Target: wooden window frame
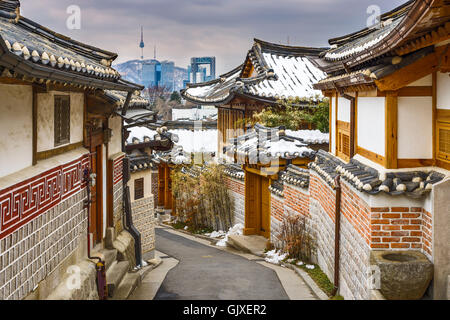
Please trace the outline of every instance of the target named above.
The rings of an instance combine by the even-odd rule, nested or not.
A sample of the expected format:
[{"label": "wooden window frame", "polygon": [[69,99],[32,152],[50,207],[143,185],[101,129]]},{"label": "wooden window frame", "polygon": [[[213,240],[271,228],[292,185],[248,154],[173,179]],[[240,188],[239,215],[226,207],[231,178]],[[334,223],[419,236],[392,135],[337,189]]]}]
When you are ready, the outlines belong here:
[{"label": "wooden window frame", "polygon": [[436,136],[436,159],[445,162],[450,163],[450,152],[445,152],[441,151],[440,146],[440,142],[441,136],[440,132],[442,129],[450,131],[450,122],[437,121]]},{"label": "wooden window frame", "polygon": [[[64,145],[70,144],[70,115],[71,111],[70,100],[70,95],[55,95],[54,98],[54,146],[57,147]],[[63,102],[66,101],[68,110],[67,111],[67,115],[64,114],[64,107]],[[62,121],[67,121],[67,126],[66,130],[62,127]],[[62,133],[63,131],[66,131],[66,134],[64,137]],[[59,126],[59,135],[57,129]]]},{"label": "wooden window frame", "polygon": [[[134,200],[139,200],[143,198],[144,198],[144,178],[134,179]],[[137,184],[139,183],[140,185]]]}]

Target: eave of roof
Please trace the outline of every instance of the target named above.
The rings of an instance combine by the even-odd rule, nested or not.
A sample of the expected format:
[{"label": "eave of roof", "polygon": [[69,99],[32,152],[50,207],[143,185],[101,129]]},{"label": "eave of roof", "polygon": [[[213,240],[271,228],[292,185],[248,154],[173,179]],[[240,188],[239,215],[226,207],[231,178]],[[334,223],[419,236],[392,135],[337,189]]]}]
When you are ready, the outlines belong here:
[{"label": "eave of roof", "polygon": [[[20,16],[14,11],[6,10],[3,5],[0,9],[0,21],[5,27],[0,34],[0,65],[8,69],[18,77],[28,76],[33,81],[41,83],[52,81],[56,83],[70,84],[88,88],[109,89],[131,92],[135,90],[143,90],[142,86],[123,80],[118,72],[110,67],[112,61],[117,58],[117,54],[78,42],[50,30],[30,20]],[[30,35],[30,43],[26,43],[26,38],[20,43],[16,40],[17,36],[14,30]],[[59,50],[64,55],[69,52],[73,52],[73,57],[69,55],[56,57],[51,53]],[[3,35],[9,35],[14,43],[10,43]]]},{"label": "eave of roof", "polygon": [[[258,39],[254,39],[254,44],[248,53],[244,64],[223,75],[218,79],[200,84],[188,85],[188,88],[181,91],[182,96],[187,100],[195,103],[206,104],[212,104],[218,106],[226,104],[238,95],[263,102],[273,104],[278,100],[283,99],[293,99],[298,97],[298,92],[303,90],[306,96],[301,98],[306,98],[314,90],[310,79],[319,79],[324,76],[319,74],[316,63],[310,60],[312,58],[318,58],[319,54],[325,50],[324,48],[315,48],[299,47],[279,45],[263,41]],[[211,94],[203,97],[198,96],[189,93],[189,89],[212,86],[217,85],[223,81],[224,86],[218,86],[215,92],[225,91],[220,95],[215,95]],[[287,71],[283,63],[276,74],[271,66],[274,62],[274,58],[277,61],[295,59],[294,66],[300,65],[300,68],[295,67],[292,72]],[[244,77],[246,71],[245,66],[250,62],[256,71],[256,75],[249,77]],[[231,78],[234,75],[240,71],[240,76]],[[299,85],[302,90],[295,90]],[[274,65],[275,70],[278,66]],[[266,58],[270,60],[266,62]]]},{"label": "eave of roof", "polygon": [[320,68],[327,73],[339,72],[337,71],[353,68],[368,61],[388,53],[404,43],[406,38],[414,34],[414,29],[425,16],[430,13],[434,6],[443,0],[413,0],[383,15],[382,21],[386,22],[392,19],[400,19],[396,24],[394,28],[384,35],[380,41],[373,41],[372,45],[367,45],[363,48],[352,53],[348,55],[344,55],[338,59],[326,59],[326,55],[331,56],[332,53],[338,51],[344,46],[350,46],[352,42],[359,43],[363,41],[365,37],[368,38],[375,32],[380,32],[376,28],[370,29],[364,29],[355,33],[339,38],[331,39],[330,43],[335,45],[339,43],[339,47],[331,49],[322,55],[324,62]]}]

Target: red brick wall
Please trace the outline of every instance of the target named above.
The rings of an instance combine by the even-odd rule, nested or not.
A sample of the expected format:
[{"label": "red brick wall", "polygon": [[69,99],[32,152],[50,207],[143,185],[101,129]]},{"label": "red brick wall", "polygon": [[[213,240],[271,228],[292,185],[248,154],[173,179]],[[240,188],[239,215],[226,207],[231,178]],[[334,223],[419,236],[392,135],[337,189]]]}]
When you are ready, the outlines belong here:
[{"label": "red brick wall", "polygon": [[367,244],[370,244],[370,220],[371,216],[369,207],[364,200],[363,200],[355,193],[344,183],[341,183],[342,190],[341,197],[341,214],[345,216],[350,223],[359,234],[363,238],[364,238]]},{"label": "red brick wall", "polygon": [[284,199],[282,198],[277,197],[273,195],[271,195],[271,216],[279,222],[281,223],[283,221],[284,215]]},{"label": "red brick wall", "polygon": [[310,175],[310,183],[309,190],[311,198],[315,199],[321,203],[322,207],[331,219],[335,222],[335,198],[336,200],[335,194],[331,188],[323,181],[319,178],[314,175]]},{"label": "red brick wall", "polygon": [[245,196],[245,186],[244,181],[230,178],[231,177],[227,177],[226,179],[226,183],[229,189],[232,190],[232,191]]},{"label": "red brick wall", "polygon": [[296,212],[306,216],[309,215],[309,195],[307,192],[307,190],[303,191],[299,188],[295,188],[285,183],[284,188],[284,203],[287,207]]},{"label": "red brick wall", "polygon": [[371,247],[374,249],[421,249],[430,256],[432,255],[432,215],[421,207],[380,207],[378,208],[371,208],[371,226],[372,230],[371,239]]}]

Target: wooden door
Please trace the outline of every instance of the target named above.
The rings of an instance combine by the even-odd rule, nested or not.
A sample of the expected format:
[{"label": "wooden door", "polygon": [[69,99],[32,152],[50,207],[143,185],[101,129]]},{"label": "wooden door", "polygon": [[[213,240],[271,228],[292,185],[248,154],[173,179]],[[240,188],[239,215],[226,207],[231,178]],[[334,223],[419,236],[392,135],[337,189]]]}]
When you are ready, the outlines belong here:
[{"label": "wooden door", "polygon": [[[89,232],[93,234],[93,243],[96,243],[97,239],[97,206],[98,208],[97,201],[98,198],[97,193],[97,182],[94,187],[91,185],[90,191],[91,193],[90,218]],[[97,158],[97,154],[98,153],[95,152],[91,153],[91,174],[97,174],[97,167],[98,163]]]},{"label": "wooden door", "polygon": [[260,177],[257,175],[246,171],[245,182],[245,224],[244,235],[253,235],[259,233],[260,207],[259,195],[260,193]]},{"label": "wooden door", "polygon": [[270,236],[270,195],[269,186],[270,182],[269,178],[265,177],[260,177],[261,183],[261,195],[260,199],[261,203],[261,212],[260,210],[261,217],[261,221],[260,230],[259,234],[267,238],[271,237]]},{"label": "wooden door", "polygon": [[165,169],[164,165],[160,165],[158,168],[158,206],[163,207],[165,203],[165,198],[164,200],[165,194]]},{"label": "wooden door", "polygon": [[89,229],[93,236],[93,242],[96,243],[101,242],[103,235],[103,188],[102,184],[103,180],[102,151],[102,145],[99,145],[90,149],[94,151],[91,154],[91,173],[96,175],[95,184],[94,186],[91,186],[91,197],[90,220],[90,225]]}]

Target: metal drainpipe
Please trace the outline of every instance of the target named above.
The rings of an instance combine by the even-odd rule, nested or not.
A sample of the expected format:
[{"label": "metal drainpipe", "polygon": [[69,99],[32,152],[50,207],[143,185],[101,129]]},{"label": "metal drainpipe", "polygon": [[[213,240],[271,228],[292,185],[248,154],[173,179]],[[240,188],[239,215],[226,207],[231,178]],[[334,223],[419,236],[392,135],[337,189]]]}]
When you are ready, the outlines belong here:
[{"label": "metal drainpipe", "polygon": [[334,278],[334,289],[332,295],[335,296],[339,290],[339,285],[340,269],[339,270],[340,263],[340,230],[341,208],[341,193],[340,174],[335,179],[336,200],[335,207],[335,255]]}]

